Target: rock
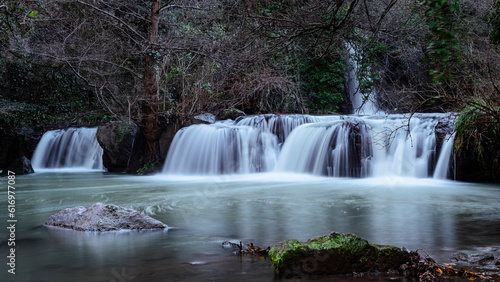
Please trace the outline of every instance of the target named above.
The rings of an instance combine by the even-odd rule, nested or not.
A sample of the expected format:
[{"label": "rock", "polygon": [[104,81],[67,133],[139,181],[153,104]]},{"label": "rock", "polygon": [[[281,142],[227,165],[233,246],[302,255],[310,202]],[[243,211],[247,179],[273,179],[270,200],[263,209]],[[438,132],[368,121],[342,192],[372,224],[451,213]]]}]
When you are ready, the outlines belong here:
[{"label": "rock", "polygon": [[133,145],[131,156],[125,173],[134,174],[149,174],[161,171],[172,142],[178,130],[192,124],[184,120],[173,117],[162,116],[159,123],[160,129],[158,143],[159,147],[160,159],[155,163],[148,163],[148,160],[145,160],[144,157],[148,148],[147,142],[140,128],[137,131]]},{"label": "rock", "polygon": [[120,122],[112,122],[107,124],[99,126],[97,132],[97,139],[100,145],[103,149],[103,166],[109,171],[125,171],[130,157],[135,136],[137,131],[137,127],[134,123]]},{"label": "rock", "polygon": [[194,124],[211,124],[215,123],[216,119],[215,115],[208,113],[204,113],[206,114],[201,114],[193,117],[192,122]]},{"label": "rock", "polygon": [[42,135],[42,132],[29,129],[25,130],[17,130],[16,125],[12,122],[7,120],[7,117],[0,114],[0,139],[2,145],[0,149],[0,170],[4,169],[15,160],[23,156],[24,156],[30,159]]},{"label": "rock", "polygon": [[454,128],[454,124],[452,120],[453,118],[454,120],[455,116],[449,116],[444,118],[443,118],[436,124],[435,129],[435,134],[437,146],[437,149],[440,150],[445,138],[449,137],[453,132]]},{"label": "rock", "polygon": [[233,108],[229,108],[231,109],[226,109],[221,111],[217,114],[217,118],[220,120],[226,120],[228,119],[235,120],[239,117],[241,116],[245,116],[245,114],[243,111]]},{"label": "rock", "polygon": [[6,167],[4,169],[1,174],[5,175],[10,171],[14,172],[17,175],[27,174],[34,173],[30,160],[28,159],[24,156],[23,156],[16,159],[12,162]]},{"label": "rock", "polygon": [[460,253],[456,253],[451,256],[451,260],[458,262],[463,262],[468,261],[469,257],[469,255],[465,253],[461,252]]},{"label": "rock", "polygon": [[82,231],[106,231],[129,230],[160,229],[168,228],[167,225],[140,212],[133,210],[110,204],[96,203],[87,209],[81,206],[65,209],[50,217],[45,224],[55,226]]},{"label": "rock", "polygon": [[497,263],[493,254],[489,253],[483,253],[469,254],[471,255],[461,252],[460,253],[456,253],[452,255],[451,260],[461,263],[473,264],[486,265],[493,265]]},{"label": "rock", "polygon": [[350,274],[357,272],[399,270],[401,265],[405,264],[410,261],[410,253],[398,247],[374,245],[363,239],[353,234],[342,234],[333,232],[331,234],[310,239],[306,242],[302,243],[296,240],[287,240],[274,246],[269,253],[270,258],[277,274],[287,277],[315,275],[327,275]]}]

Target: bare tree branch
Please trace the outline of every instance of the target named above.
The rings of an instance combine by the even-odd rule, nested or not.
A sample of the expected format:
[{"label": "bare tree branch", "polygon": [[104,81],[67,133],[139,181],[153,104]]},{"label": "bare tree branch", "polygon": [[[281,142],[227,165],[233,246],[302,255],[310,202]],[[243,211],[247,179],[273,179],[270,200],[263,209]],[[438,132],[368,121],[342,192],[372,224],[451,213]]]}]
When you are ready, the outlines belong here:
[{"label": "bare tree branch", "polygon": [[80,0],[76,0],[76,2],[89,7],[95,10],[112,18],[116,20],[122,24],[130,31],[137,35],[142,40],[146,40],[145,37],[138,32],[132,27],[126,23],[121,19],[112,14],[97,7],[88,3],[84,2]]}]

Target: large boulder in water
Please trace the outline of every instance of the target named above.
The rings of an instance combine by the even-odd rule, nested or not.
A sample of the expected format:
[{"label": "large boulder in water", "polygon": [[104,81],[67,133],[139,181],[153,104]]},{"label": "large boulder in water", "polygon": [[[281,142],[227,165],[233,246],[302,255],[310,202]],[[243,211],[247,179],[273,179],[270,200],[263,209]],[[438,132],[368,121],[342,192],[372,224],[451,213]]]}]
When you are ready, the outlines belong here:
[{"label": "large boulder in water", "polygon": [[45,224],[55,226],[82,231],[106,231],[129,230],[160,229],[168,228],[167,225],[140,212],[111,204],[96,203],[87,209],[81,206],[65,209],[50,217]]},{"label": "large boulder in water", "polygon": [[304,243],[294,240],[287,240],[276,245],[270,250],[269,255],[275,269],[276,273],[285,277],[304,276],[351,274],[357,272],[399,270],[401,265],[405,264],[411,261],[409,252],[397,247],[375,245],[353,234],[342,234],[334,232],[330,234],[310,239]]},{"label": "large boulder in water", "polygon": [[97,132],[97,139],[100,145],[103,149],[103,166],[109,171],[124,171],[127,167],[131,152],[137,130],[137,126],[135,124],[126,122],[112,122],[107,124],[99,126]]}]

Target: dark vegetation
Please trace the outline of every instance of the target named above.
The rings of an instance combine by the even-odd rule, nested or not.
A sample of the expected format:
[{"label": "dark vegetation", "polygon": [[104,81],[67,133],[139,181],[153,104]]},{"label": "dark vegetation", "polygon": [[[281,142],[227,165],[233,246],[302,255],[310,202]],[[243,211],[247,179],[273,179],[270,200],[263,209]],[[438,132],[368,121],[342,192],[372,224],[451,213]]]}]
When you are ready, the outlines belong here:
[{"label": "dark vegetation", "polygon": [[[357,73],[360,83],[357,95],[367,95],[374,90],[378,93],[377,102],[388,113],[462,111],[457,127],[457,151],[469,150],[487,167],[500,167],[500,141],[498,137],[500,118],[500,0],[401,0],[261,1],[217,0],[207,1],[113,0],[109,1],[67,0],[22,1],[6,0],[0,6],[0,135],[13,137],[13,132],[41,130],[56,126],[96,124],[113,119],[137,123],[145,140],[144,164],[156,164],[159,160],[158,138],[164,125],[204,112],[217,113],[225,109],[236,108],[249,114],[262,113],[319,113],[350,112],[346,73],[352,68],[347,59],[354,56],[358,63]],[[348,46],[352,46],[357,52],[349,52]]]}]

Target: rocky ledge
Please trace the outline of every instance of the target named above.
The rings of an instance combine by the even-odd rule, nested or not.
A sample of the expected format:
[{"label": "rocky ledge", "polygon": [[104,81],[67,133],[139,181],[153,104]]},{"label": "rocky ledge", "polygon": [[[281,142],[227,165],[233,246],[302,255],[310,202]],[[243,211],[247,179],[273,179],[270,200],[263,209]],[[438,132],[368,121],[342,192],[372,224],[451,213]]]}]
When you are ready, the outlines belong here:
[{"label": "rocky ledge", "polygon": [[140,212],[111,204],[96,203],[87,209],[81,206],[65,209],[50,217],[45,224],[48,225],[61,227],[81,231],[107,231],[130,230],[161,229],[169,228],[167,225]]},{"label": "rocky ledge", "polygon": [[327,235],[310,239],[306,242],[302,243],[296,240],[287,240],[276,245],[270,250],[269,255],[274,267],[276,274],[286,277],[305,276],[348,274],[373,271],[378,271],[399,270],[401,265],[411,262],[410,253],[398,247],[375,245],[353,234],[342,234],[333,232]]}]

